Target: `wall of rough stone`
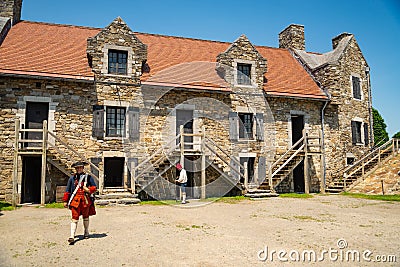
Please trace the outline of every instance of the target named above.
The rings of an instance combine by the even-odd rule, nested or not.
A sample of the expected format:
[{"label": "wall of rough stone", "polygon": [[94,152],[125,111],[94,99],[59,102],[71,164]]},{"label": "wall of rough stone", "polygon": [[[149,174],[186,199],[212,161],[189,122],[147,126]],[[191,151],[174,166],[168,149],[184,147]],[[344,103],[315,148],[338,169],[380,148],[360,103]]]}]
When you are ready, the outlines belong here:
[{"label": "wall of rough stone", "polygon": [[305,50],[304,25],[301,25],[292,24],[287,27],[280,33],[279,34],[279,48],[281,48]]},{"label": "wall of rough stone", "polygon": [[[331,96],[332,100],[325,110],[325,143],[327,176],[328,182],[335,173],[346,166],[346,153],[352,153],[357,158],[370,149],[372,137],[370,130],[369,132],[370,145],[363,145],[352,145],[351,121],[355,118],[360,118],[365,123],[371,126],[369,104],[370,89],[368,82],[368,78],[365,71],[367,64],[360,49],[354,37],[353,37],[343,55],[336,64],[330,64],[316,70],[313,74]],[[362,100],[353,99],[351,77],[353,75],[359,76],[361,80]],[[339,38],[335,38],[333,42],[334,48]]]}]

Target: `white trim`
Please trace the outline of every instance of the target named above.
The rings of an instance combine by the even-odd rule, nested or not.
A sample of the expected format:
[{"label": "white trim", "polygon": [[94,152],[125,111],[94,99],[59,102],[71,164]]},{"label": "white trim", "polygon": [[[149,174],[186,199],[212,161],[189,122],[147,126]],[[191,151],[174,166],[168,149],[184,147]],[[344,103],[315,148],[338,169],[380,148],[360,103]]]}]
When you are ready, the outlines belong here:
[{"label": "white trim", "polygon": [[[103,54],[103,56],[101,59],[102,64],[101,73],[106,76],[121,77],[127,77],[132,76],[132,69],[134,53],[132,47],[121,46],[109,44],[105,44],[102,50]],[[108,51],[111,50],[115,50],[124,51],[128,52],[127,61],[127,75],[113,74],[108,73]]]}]

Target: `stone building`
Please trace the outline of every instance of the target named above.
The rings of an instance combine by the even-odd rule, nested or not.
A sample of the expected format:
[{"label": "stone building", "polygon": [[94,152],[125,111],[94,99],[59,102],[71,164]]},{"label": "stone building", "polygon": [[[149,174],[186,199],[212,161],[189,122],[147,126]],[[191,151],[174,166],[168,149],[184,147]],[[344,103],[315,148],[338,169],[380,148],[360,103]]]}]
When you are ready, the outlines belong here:
[{"label": "stone building", "polygon": [[304,26],[291,24],[279,34],[279,48],[255,46],[244,34],[231,43],[134,32],[119,16],[103,29],[25,21],[20,20],[22,0],[2,0],[0,12],[0,198],[18,203],[33,202],[41,203],[55,201],[59,186],[64,186],[71,171],[70,166],[74,160],[86,160],[91,163],[88,169],[98,182],[100,196],[124,191],[140,198],[174,198],[175,163],[180,161],[189,172],[189,196],[195,198],[239,194],[258,188],[281,192],[323,192],[339,171],[366,152],[372,145],[371,92],[369,82],[369,68],[353,34],[344,33],[332,39],[332,51],[323,54],[307,52],[305,48]]}]

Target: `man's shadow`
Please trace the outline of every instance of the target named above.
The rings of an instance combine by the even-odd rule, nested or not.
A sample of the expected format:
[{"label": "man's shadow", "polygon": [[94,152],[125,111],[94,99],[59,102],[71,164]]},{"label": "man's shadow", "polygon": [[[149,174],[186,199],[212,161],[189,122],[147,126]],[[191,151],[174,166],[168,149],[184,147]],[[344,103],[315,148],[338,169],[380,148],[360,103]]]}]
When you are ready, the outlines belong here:
[{"label": "man's shadow", "polygon": [[[97,233],[93,234],[90,234],[88,239],[90,240],[91,239],[103,238],[109,236],[105,233]],[[74,243],[85,240],[84,237],[84,235],[77,235],[76,238],[78,238]]]}]

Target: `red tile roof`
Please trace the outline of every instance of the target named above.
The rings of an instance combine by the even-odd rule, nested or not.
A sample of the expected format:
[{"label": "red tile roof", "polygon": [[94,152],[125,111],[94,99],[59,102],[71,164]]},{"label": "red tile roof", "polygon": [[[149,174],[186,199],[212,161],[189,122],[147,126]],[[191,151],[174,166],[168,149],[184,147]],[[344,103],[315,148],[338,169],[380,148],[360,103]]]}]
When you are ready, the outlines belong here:
[{"label": "red tile roof", "polygon": [[[102,29],[22,21],[12,27],[0,48],[0,73],[7,74],[18,74],[65,78],[93,80],[94,76],[88,64],[86,53],[87,38],[95,36]],[[212,70],[215,65],[217,55],[227,49],[230,43],[149,34],[135,33],[138,38],[148,46],[148,58],[147,62],[151,72],[143,74],[142,81],[147,83],[160,84],[180,85],[184,87],[209,89],[226,90],[226,83]],[[268,47],[256,46],[257,50],[267,59],[267,72],[265,76],[267,82],[263,85],[267,94],[301,97],[326,99],[325,95],[300,64],[293,57],[288,50]],[[195,64],[190,62],[202,62]]]}]

